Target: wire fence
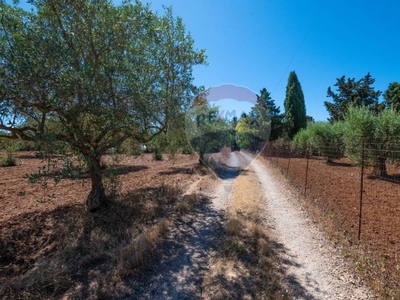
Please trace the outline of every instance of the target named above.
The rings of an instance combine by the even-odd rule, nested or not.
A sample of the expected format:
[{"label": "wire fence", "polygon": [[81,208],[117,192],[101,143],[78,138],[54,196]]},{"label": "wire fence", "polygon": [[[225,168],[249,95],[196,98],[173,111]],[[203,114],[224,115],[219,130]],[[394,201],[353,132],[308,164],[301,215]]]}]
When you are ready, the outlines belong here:
[{"label": "wire fence", "polygon": [[391,286],[399,289],[400,267],[400,137],[392,138],[359,139],[354,141],[353,145],[347,149],[338,146],[313,149],[292,148],[289,143],[281,142],[272,142],[267,144],[262,153],[270,162],[280,168],[283,173],[306,197],[308,203],[316,206],[323,214],[331,219],[330,223],[335,231],[346,237],[349,243],[359,246],[363,251],[363,255],[369,259],[379,271],[391,281]]}]

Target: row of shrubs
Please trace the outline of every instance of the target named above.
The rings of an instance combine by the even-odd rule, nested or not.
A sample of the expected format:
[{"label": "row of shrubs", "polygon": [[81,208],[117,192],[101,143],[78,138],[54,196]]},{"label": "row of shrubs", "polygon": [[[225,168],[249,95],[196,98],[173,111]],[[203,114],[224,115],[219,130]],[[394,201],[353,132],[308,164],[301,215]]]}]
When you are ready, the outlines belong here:
[{"label": "row of shrubs", "polygon": [[362,151],[364,154],[364,161],[370,161],[376,167],[379,174],[384,176],[385,170],[385,164],[388,159],[396,162],[400,162],[400,114],[393,110],[388,109],[378,113],[368,108],[362,107],[350,107],[346,115],[343,120],[335,123],[323,122],[310,123],[307,128],[300,131],[294,136],[290,146],[291,150],[301,155],[318,155],[326,158],[329,163],[344,156],[348,157],[353,163],[358,164],[361,162]]}]

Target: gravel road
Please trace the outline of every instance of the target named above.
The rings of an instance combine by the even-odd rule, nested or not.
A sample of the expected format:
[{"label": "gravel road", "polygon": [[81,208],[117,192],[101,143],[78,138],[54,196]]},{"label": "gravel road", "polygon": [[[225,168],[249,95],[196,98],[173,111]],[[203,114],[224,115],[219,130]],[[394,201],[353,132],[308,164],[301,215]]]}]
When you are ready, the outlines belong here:
[{"label": "gravel road", "polygon": [[298,201],[297,196],[291,193],[283,176],[266,164],[247,153],[239,152],[246,161],[252,161],[250,167],[256,174],[263,190],[265,203],[265,219],[273,238],[281,245],[280,254],[280,261],[286,272],[285,285],[289,294],[295,299],[375,299],[369,291],[351,272],[337,249],[324,236],[311,220]]}]

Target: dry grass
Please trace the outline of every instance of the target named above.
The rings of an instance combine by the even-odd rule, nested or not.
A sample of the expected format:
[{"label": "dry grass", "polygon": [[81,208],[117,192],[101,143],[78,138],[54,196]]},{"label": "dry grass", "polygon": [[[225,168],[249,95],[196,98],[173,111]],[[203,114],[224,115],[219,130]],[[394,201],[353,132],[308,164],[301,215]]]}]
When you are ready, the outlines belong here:
[{"label": "dry grass", "polygon": [[206,299],[288,299],[280,282],[280,272],[277,260],[277,255],[274,251],[274,244],[265,231],[262,222],[262,201],[263,197],[260,193],[259,183],[255,175],[248,170],[236,179],[228,208],[227,219],[224,226],[225,234],[224,238],[220,241],[218,253],[211,258],[209,264],[209,271],[204,280],[203,287],[203,294]]},{"label": "dry grass", "polygon": [[155,225],[148,229],[146,229],[136,238],[129,244],[121,248],[120,252],[117,258],[114,276],[114,281],[134,274],[136,270],[145,268],[151,264],[154,254],[157,250],[157,246],[161,243],[162,239],[173,224],[173,220],[162,219]]},{"label": "dry grass", "polygon": [[51,299],[64,297],[70,299],[107,299],[121,296],[129,290],[127,282],[133,279],[141,281],[156,262],[163,239],[174,224],[174,219],[181,214],[187,213],[197,205],[201,199],[200,195],[184,195],[180,185],[164,183],[158,186],[133,190],[121,196],[108,207],[93,214],[86,213],[83,204],[63,206],[51,211],[33,212],[10,219],[6,225],[0,227],[1,235],[8,238],[0,240],[1,267],[0,299]]}]

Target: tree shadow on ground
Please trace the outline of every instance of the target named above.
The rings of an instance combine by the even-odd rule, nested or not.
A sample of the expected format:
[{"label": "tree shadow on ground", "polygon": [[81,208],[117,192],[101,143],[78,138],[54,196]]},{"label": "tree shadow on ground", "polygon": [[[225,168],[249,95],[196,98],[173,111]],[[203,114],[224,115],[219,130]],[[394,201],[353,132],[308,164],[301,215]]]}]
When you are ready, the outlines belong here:
[{"label": "tree shadow on ground", "polygon": [[192,174],[196,171],[192,168],[188,168],[176,167],[172,167],[174,168],[170,168],[170,170],[166,171],[161,171],[157,174],[165,176],[163,175],[169,176],[167,175],[184,174]]},{"label": "tree shadow on ground", "polygon": [[215,163],[210,167],[219,178],[225,180],[234,179],[240,175],[242,174],[245,175],[247,171],[247,170],[244,169],[240,167],[235,167],[227,165],[223,163]]},{"label": "tree shadow on ground", "polygon": [[[37,173],[37,172],[31,174],[27,174],[26,177],[33,176],[38,179],[41,178],[49,178],[53,179],[57,177],[60,177],[64,179],[81,180],[90,178],[90,175],[88,171],[84,171],[77,169],[69,173],[65,171],[65,170],[61,168],[57,168],[48,172]],[[108,167],[107,168],[103,167],[102,172],[103,176],[108,177],[112,176],[112,174],[121,175],[138,172],[148,169],[148,167],[144,165],[138,165],[134,166],[128,165],[118,165],[112,168]]]},{"label": "tree shadow on ground", "polygon": [[289,298],[301,299],[318,300],[309,291],[314,291],[318,293],[321,292],[317,282],[312,278],[311,274],[305,273],[305,284],[302,284],[297,277],[293,274],[288,274],[288,268],[295,268],[301,270],[306,267],[296,262],[296,254],[292,254],[282,243],[271,241],[271,246],[274,250],[274,254],[277,258],[281,267],[280,273],[281,275],[283,285],[288,292]]},{"label": "tree shadow on ground", "polygon": [[158,251],[156,246],[148,248],[139,259],[138,265],[125,276],[117,277],[118,267],[122,264],[120,255],[125,248],[133,243],[136,238],[163,219],[176,213],[176,205],[180,200],[181,191],[176,187],[164,185],[155,187],[139,189],[122,196],[118,201],[111,202],[108,206],[92,214],[86,212],[84,204],[65,205],[52,210],[37,211],[23,214],[3,222],[0,226],[0,298],[9,299],[24,297],[31,298],[54,298],[64,295],[68,298],[97,298],[105,296],[114,297],[120,294],[116,284],[122,284],[130,278],[141,278],[157,261]]},{"label": "tree shadow on ground", "polygon": [[400,174],[389,174],[385,176],[382,176],[370,174],[370,175],[367,176],[368,179],[372,180],[376,180],[387,181],[396,184],[400,184]]},{"label": "tree shadow on ground", "polygon": [[[148,169],[150,168],[144,165],[138,165],[134,166],[130,165],[117,165],[115,168],[115,170],[118,175],[123,175],[131,173],[137,172]],[[108,175],[109,169],[109,168],[104,170],[105,175]]]},{"label": "tree shadow on ground", "polygon": [[339,162],[333,161],[328,161],[325,163],[329,166],[333,166],[333,167],[337,166],[342,167],[355,167],[355,165],[350,163]]},{"label": "tree shadow on ground", "polygon": [[133,287],[132,294],[128,295],[120,299],[200,299],[199,289],[201,288],[202,276],[207,267],[208,252],[216,250],[216,243],[221,233],[221,222],[212,222],[215,220],[220,220],[224,217],[222,213],[215,210],[210,206],[210,202],[208,198],[203,198],[203,200],[192,214],[183,216],[175,221],[175,227],[165,241],[162,248],[160,264],[156,267],[152,276],[142,281],[132,283]]}]

